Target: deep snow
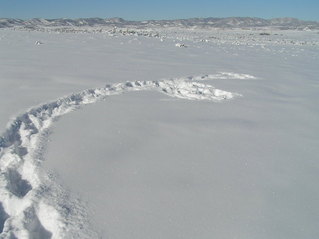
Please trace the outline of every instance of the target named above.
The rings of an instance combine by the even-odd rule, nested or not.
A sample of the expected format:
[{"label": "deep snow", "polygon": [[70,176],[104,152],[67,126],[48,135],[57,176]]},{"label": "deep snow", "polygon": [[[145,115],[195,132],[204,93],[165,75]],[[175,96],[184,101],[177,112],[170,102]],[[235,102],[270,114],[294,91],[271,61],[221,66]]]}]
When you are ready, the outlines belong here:
[{"label": "deep snow", "polygon": [[[316,204],[319,194],[317,187],[319,113],[317,109],[318,95],[318,45],[276,44],[250,44],[252,37],[246,30],[240,33],[249,36],[238,44],[231,39],[239,33],[227,31],[230,41],[209,42],[193,40],[191,33],[182,39],[173,37],[163,40],[131,36],[111,37],[107,34],[64,34],[0,30],[0,59],[1,109],[0,125],[4,130],[9,118],[31,107],[77,91],[112,84],[107,89],[135,89],[139,87],[167,89],[164,93],[191,98],[214,96],[213,100],[222,99],[223,104],[207,101],[188,101],[172,99],[154,92],[135,92],[113,97],[63,117],[54,125],[51,136],[46,128],[54,117],[73,109],[65,107],[51,118],[41,114],[48,122],[41,119],[37,129],[42,128],[46,134],[36,138],[26,154],[25,147],[27,143],[15,138],[11,148],[2,150],[1,160],[2,184],[0,214],[5,233],[1,237],[14,233],[20,238],[26,233],[32,238],[56,237],[79,238],[89,237],[119,238],[315,238],[319,233],[317,223],[319,215]],[[281,32],[303,40],[319,41],[315,32]],[[26,129],[22,127],[19,133],[26,140],[29,133],[34,134],[34,127]],[[208,84],[236,94],[221,92],[205,86]],[[46,146],[47,136],[50,140],[46,154],[37,146]],[[67,102],[89,102],[76,97]],[[188,48],[179,48],[174,45],[182,41]],[[243,96],[230,101],[223,100],[239,94]],[[116,82],[133,81],[127,85]],[[89,98],[96,93],[88,92]],[[11,158],[14,153],[19,158]],[[274,39],[283,36],[270,36]],[[138,79],[140,86],[134,84]],[[45,187],[36,188],[44,183]]]}]

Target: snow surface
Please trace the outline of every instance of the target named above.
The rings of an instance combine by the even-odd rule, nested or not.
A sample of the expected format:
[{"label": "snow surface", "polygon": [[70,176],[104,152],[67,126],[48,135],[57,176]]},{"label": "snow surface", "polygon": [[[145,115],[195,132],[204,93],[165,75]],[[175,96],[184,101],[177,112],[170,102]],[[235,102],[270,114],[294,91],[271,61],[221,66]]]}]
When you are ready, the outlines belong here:
[{"label": "snow surface", "polygon": [[[101,88],[86,90],[31,109],[17,117],[13,121],[0,139],[1,155],[0,168],[3,173],[0,180],[3,189],[1,192],[0,199],[4,212],[6,212],[6,217],[3,229],[3,233],[5,237],[11,237],[12,234],[19,238],[27,237],[36,238],[65,238],[73,236],[79,228],[74,228],[70,236],[70,229],[66,220],[65,222],[68,213],[64,201],[59,202],[60,190],[57,186],[47,189],[50,179],[41,179],[41,169],[39,166],[39,160],[42,156],[41,152],[43,147],[43,141],[47,134],[47,130],[57,118],[74,110],[79,106],[94,103],[105,97],[131,91],[150,90],[157,90],[173,97],[192,100],[209,100],[218,101],[233,98],[236,94],[216,89],[211,86],[199,83],[178,79],[154,81],[139,81],[114,84]],[[52,205],[48,205],[44,202],[48,200]],[[51,191],[50,196],[48,196],[48,191]],[[48,197],[50,199],[42,199]],[[60,215],[62,211],[64,215]]]},{"label": "snow surface", "polygon": [[[258,43],[260,36],[252,31],[227,31],[220,33],[225,38],[203,41],[196,38],[209,39],[209,35],[192,33],[183,30],[163,39],[115,35],[105,33],[69,34],[0,30],[0,87],[1,91],[0,126],[5,130],[6,122],[10,121],[0,140],[0,166],[1,170],[0,213],[1,238],[241,238],[315,238],[319,234],[318,227],[319,212],[316,204],[319,198],[318,181],[319,126],[318,95],[318,44],[294,44],[280,40],[282,35],[267,36],[271,41]],[[294,36],[296,42],[319,42],[315,32],[283,32],[279,34]],[[79,111],[73,112],[86,104],[92,104]],[[176,47],[177,42],[188,47]],[[252,43],[255,35],[257,44]]]}]

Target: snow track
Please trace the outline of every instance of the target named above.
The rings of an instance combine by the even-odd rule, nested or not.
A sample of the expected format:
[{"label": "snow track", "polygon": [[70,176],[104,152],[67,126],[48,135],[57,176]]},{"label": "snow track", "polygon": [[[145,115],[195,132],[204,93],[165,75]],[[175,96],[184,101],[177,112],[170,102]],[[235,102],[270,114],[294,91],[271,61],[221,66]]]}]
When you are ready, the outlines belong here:
[{"label": "snow track", "polygon": [[156,81],[140,81],[121,83],[110,85],[100,88],[87,90],[61,98],[55,101],[32,108],[15,118],[9,125],[0,138],[0,238],[89,238],[99,237],[90,229],[83,206],[78,200],[70,200],[64,189],[54,181],[53,176],[45,172],[41,165],[43,158],[43,153],[49,133],[49,129],[53,122],[63,115],[78,109],[81,105],[91,104],[110,96],[132,91],[149,90],[155,90],[170,96],[183,99],[219,101],[230,99],[240,95],[216,89],[211,86],[193,81],[196,80],[234,78],[255,78],[248,75],[234,75],[234,73],[218,73],[220,74]]}]

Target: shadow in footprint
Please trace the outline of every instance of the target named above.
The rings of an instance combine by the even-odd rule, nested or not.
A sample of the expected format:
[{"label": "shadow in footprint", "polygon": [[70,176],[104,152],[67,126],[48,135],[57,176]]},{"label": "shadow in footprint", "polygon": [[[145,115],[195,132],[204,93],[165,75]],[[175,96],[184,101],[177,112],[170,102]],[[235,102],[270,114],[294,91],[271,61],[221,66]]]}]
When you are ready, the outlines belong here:
[{"label": "shadow in footprint", "polygon": [[8,183],[6,187],[11,193],[20,198],[24,197],[32,188],[28,181],[24,180],[19,173],[15,170],[12,169],[7,171],[7,177]]},{"label": "shadow in footprint", "polygon": [[29,233],[30,238],[35,239],[49,239],[52,237],[52,233],[44,228],[39,219],[34,209],[34,208],[31,207],[24,212],[25,216],[25,226]]},{"label": "shadow in footprint", "polygon": [[2,233],[3,232],[4,224],[7,218],[8,220],[9,216],[5,211],[3,207],[1,201],[0,203],[0,233]]}]

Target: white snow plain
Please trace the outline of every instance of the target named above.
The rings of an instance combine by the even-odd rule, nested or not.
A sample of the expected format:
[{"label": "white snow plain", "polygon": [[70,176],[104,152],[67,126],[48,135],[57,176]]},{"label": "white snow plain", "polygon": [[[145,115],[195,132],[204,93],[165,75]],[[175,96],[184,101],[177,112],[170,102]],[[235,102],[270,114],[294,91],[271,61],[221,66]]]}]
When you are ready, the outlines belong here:
[{"label": "white snow plain", "polygon": [[[319,213],[317,205],[319,197],[318,181],[319,127],[318,95],[319,55],[319,35],[315,32],[280,31],[270,36],[260,36],[258,31],[194,31],[174,31],[174,35],[162,30],[166,38],[100,33],[69,33],[16,31],[4,29],[0,31],[0,125],[3,130],[0,143],[0,203],[0,220],[1,238],[241,238],[315,238],[319,233],[318,225]],[[291,37],[296,42],[311,42],[311,44],[292,44]],[[188,47],[176,47],[177,43]]]}]

